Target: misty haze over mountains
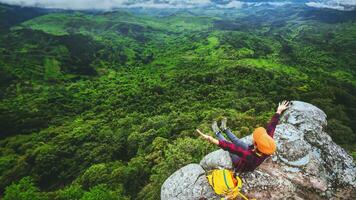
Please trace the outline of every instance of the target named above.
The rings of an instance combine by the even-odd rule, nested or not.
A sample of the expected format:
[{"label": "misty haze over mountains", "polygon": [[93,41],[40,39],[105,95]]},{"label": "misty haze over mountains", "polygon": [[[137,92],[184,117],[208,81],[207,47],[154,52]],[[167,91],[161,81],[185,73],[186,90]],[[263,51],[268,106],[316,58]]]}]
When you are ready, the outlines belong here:
[{"label": "misty haze over mountains", "polygon": [[224,9],[236,9],[246,7],[251,7],[265,5],[275,7],[293,4],[305,4],[306,6],[320,8],[333,9],[345,11],[355,10],[356,4],[356,0],[290,0],[292,1],[284,0],[239,0],[241,1],[233,0],[74,0],[76,1],[68,0],[25,0],[27,1],[19,0],[0,0],[1,3],[24,6],[58,9],[87,10],[86,9],[110,10],[118,8],[152,8],[156,9],[175,8],[179,9],[182,8],[210,7]]}]

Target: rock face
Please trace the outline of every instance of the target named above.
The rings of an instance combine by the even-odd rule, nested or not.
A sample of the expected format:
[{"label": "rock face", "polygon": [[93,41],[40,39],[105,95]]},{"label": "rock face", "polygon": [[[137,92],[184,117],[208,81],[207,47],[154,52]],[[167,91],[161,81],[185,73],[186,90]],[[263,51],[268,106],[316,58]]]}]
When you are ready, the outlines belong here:
[{"label": "rock face", "polygon": [[230,153],[221,149],[210,153],[207,155],[201,160],[200,164],[204,169],[208,171],[214,169],[218,168],[221,169],[225,168],[227,169],[231,169],[233,168],[231,159],[229,154]]},{"label": "rock face", "polygon": [[[282,115],[280,123],[276,128],[275,137],[277,144],[277,151],[272,157],[268,159],[253,172],[245,173],[241,175],[243,182],[243,187],[242,192],[250,198],[263,199],[356,199],[356,167],[351,156],[347,154],[344,150],[333,142],[328,134],[324,130],[327,123],[325,112],[310,104],[293,100],[291,107]],[[205,171],[215,168],[232,168],[232,164],[228,152],[221,150],[217,150],[204,157],[199,164],[191,164],[184,167],[172,174],[163,184],[161,190],[161,200],[190,200],[199,199],[203,197],[207,199],[220,199],[214,193],[212,189],[209,185],[205,176]],[[242,139],[248,143],[251,143],[251,135]]]},{"label": "rock face", "polygon": [[183,167],[171,175],[169,179],[166,180],[161,189],[162,191],[161,195],[161,199],[172,199],[170,200],[179,199],[199,199],[200,197],[204,197],[208,199],[219,199],[214,193],[206,179],[205,172],[203,168],[198,164],[190,164]]}]

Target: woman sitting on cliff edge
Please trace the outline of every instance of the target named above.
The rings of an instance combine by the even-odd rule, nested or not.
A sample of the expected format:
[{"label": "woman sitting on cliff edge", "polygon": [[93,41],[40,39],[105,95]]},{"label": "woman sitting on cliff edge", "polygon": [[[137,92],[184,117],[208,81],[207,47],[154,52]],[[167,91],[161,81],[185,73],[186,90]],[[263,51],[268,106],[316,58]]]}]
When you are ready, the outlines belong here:
[{"label": "woman sitting on cliff edge", "polygon": [[229,151],[236,172],[241,172],[252,171],[258,167],[261,163],[276,151],[276,145],[273,137],[275,129],[279,121],[280,115],[289,107],[290,101],[284,101],[279,104],[277,110],[268,124],[266,129],[262,127],[256,128],[253,133],[253,145],[249,146],[241,140],[236,137],[226,126],[226,118],[223,119],[220,127],[226,134],[232,142],[227,141],[221,133],[216,121],[213,121],[212,128],[216,135],[219,140],[215,139],[214,138],[203,133],[197,129],[197,131],[202,137],[204,139],[216,145],[225,150]]}]

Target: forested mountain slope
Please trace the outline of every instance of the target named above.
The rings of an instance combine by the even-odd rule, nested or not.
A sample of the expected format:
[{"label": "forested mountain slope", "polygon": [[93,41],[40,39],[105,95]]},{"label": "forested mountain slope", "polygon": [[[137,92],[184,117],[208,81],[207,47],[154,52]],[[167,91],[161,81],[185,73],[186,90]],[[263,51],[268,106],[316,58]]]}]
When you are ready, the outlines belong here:
[{"label": "forested mountain slope", "polygon": [[346,12],[314,9],[301,6],[292,6],[275,9],[260,7],[252,12],[248,9],[241,9],[239,13],[214,11],[207,15],[198,10],[189,11],[176,11],[157,16],[144,12],[137,14],[122,10],[103,12],[46,11],[21,8],[30,13],[11,23],[7,20],[15,15],[8,10],[14,7],[0,5],[1,24],[0,47],[0,192],[8,199],[19,193],[19,184],[29,189],[21,192],[36,199],[85,199],[99,194],[108,199],[119,197],[130,199],[159,199],[160,186],[171,173],[188,163],[197,162],[214,148],[195,138],[194,130],[198,127],[208,132],[212,120],[228,116],[231,128],[241,136],[249,134],[256,126],[264,125],[270,117],[278,101],[285,99],[297,99],[309,102],[324,110],[328,117],[328,131],[336,142],[355,156],[356,102],[356,18],[355,12]]}]

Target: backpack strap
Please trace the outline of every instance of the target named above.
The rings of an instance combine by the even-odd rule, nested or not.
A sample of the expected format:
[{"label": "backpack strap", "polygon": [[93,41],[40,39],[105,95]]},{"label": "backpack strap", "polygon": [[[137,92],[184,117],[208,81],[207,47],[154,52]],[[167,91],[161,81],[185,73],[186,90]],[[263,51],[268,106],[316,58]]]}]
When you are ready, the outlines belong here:
[{"label": "backpack strap", "polygon": [[230,190],[230,188],[227,182],[226,175],[226,170],[223,170],[224,181],[227,188]]},{"label": "backpack strap", "polygon": [[248,198],[240,192],[238,192],[238,196],[239,194],[244,200],[248,200]]},{"label": "backpack strap", "polygon": [[263,154],[258,152],[256,148],[255,147],[252,151],[259,157],[263,156]]}]

